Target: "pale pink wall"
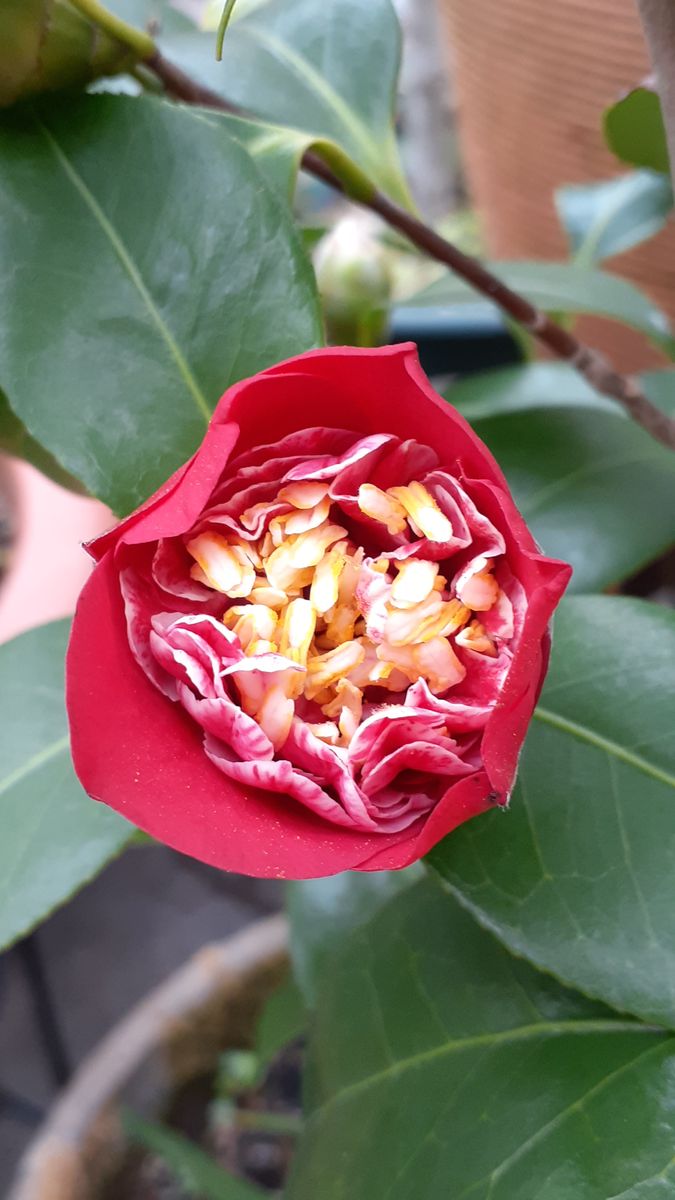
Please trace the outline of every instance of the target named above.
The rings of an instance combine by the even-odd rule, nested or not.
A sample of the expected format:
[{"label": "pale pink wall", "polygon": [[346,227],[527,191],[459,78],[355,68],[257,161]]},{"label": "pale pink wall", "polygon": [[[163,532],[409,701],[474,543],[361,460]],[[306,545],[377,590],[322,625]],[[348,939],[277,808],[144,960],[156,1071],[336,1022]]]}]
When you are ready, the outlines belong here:
[{"label": "pale pink wall", "polygon": [[114,520],[107,508],[99,502],[77,496],[51,482],[26,463],[1,456],[3,474],[9,474],[11,488],[17,503],[16,523],[18,536],[10,558],[9,569],[0,586],[0,643],[29,628],[72,613],[79,592],[91,569],[91,561],[80,544],[111,526]]}]

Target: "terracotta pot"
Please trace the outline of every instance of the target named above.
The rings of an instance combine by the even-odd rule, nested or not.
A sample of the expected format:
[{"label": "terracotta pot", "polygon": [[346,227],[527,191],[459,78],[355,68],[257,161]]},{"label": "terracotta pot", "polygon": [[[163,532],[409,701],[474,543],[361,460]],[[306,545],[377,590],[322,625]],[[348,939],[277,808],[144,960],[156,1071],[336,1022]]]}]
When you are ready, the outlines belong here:
[{"label": "terracotta pot", "polygon": [[282,915],[264,919],[224,942],[205,947],[136,1006],[82,1063],[69,1085],[61,1094],[21,1162],[13,1186],[5,1200],[94,1200],[121,1164],[127,1147],[119,1118],[121,1104],[152,1118],[160,1114],[170,1096],[185,1084],[214,1070],[223,1049],[250,1044],[262,1004],[287,971],[287,925]]},{"label": "terracotta pot", "polygon": [[[464,161],[471,195],[480,215],[489,254],[499,258],[564,258],[568,249],[554,209],[553,192],[558,185],[605,179],[623,170],[603,143],[602,111],[649,72],[647,52],[634,0],[559,0],[544,6],[537,0],[441,0],[450,40]],[[653,240],[611,261],[611,269],[635,282],[675,320],[675,222]],[[662,360],[639,336],[607,322],[584,321],[583,336],[606,349],[623,369],[631,369]]]}]

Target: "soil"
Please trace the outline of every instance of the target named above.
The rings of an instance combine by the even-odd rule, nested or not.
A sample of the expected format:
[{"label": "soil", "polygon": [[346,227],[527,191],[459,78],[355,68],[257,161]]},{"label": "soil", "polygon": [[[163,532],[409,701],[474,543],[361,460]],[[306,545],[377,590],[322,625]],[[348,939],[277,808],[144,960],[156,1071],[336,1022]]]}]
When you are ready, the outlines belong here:
[{"label": "soil", "polygon": [[[272,1196],[279,1196],[289,1171],[294,1150],[295,1139],[292,1134],[239,1128],[239,1123],[246,1122],[249,1114],[270,1114],[299,1120],[301,1116],[301,1096],[304,1044],[297,1039],[281,1052],[270,1065],[260,1086],[239,1093],[225,1104],[217,1099],[217,1082],[213,1074],[193,1080],[174,1096],[163,1118],[164,1125],[194,1142],[225,1171],[266,1191]],[[195,1195],[185,1191],[159,1156],[138,1146],[131,1146],[121,1167],[102,1194],[101,1200],[185,1200]]]}]

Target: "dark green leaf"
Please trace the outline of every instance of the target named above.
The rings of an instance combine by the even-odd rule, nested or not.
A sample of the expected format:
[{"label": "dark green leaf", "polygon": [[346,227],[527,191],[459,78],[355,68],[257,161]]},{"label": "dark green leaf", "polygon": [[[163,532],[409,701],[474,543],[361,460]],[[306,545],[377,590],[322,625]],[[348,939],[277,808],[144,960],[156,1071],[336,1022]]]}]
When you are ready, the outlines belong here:
[{"label": "dark green leaf", "polygon": [[287,890],[288,911],[291,928],[291,950],[294,974],[308,1007],[314,1006],[327,961],[339,950],[355,929],[368,921],[392,897],[421,879],[422,867],[416,865],[405,870],[394,872],[345,872],[328,878],[289,883]]},{"label": "dark green leaf", "polygon": [[64,470],[54,457],[29,435],[22,423],[12,410],[5,395],[0,391],[0,450],[29,462],[45,475],[62,486],[78,492],[85,491],[77,480]]},{"label": "dark green leaf", "polygon": [[431,852],[430,861],[465,905],[510,948],[569,983],[623,1011],[675,1026],[675,921],[672,914],[675,885],[675,761],[674,712],[675,612],[627,598],[580,597],[563,602],[556,619],[551,670],[521,760],[519,780],[509,812],[481,817],[461,827]]},{"label": "dark green leaf", "polygon": [[267,1001],[258,1026],[256,1038],[256,1050],[261,1066],[266,1067],[275,1056],[289,1043],[305,1032],[307,1025],[307,1014],[305,1005],[300,989],[290,976],[271,995]]},{"label": "dark green leaf", "polygon": [[564,989],[514,958],[428,881],[396,899],[354,935],[324,980],[311,1043],[309,1119],[287,1192],[287,1200],[504,1200],[637,1200],[670,1195],[675,1177],[673,1080],[675,1076],[675,1040],[656,1029],[629,1021]]},{"label": "dark green leaf", "polygon": [[624,97],[605,111],[604,118],[605,137],[610,149],[620,160],[633,166],[648,168],[665,174],[669,174],[669,160],[665,128],[658,94],[649,87],[641,86],[632,90]]},{"label": "dark green leaf", "polygon": [[[549,313],[591,314],[606,317],[629,325],[644,334],[671,355],[675,347],[666,315],[643,294],[626,280],[602,271],[565,263],[499,261],[487,264],[489,269],[514,290],[526,296],[533,304]],[[406,306],[452,306],[477,302],[477,293],[455,275],[447,273],[422,291],[405,301]]]},{"label": "dark green leaf", "polygon": [[227,385],[322,340],[321,320],[313,276],[287,207],[266,185],[250,156],[215,122],[193,111],[150,100],[97,96],[51,105],[38,113],[6,116],[0,126],[0,253],[6,265],[0,297],[0,374],[15,410],[33,436],[115,511],[125,513],[151,492],[199,445],[212,409]]},{"label": "dark green leaf", "polygon": [[222,63],[214,60],[215,35],[196,32],[164,40],[166,56],[237,104],[265,119],[304,131],[312,140],[325,139],[341,148],[379,186],[406,205],[410,202],[399,160],[393,126],[393,115],[400,56],[400,32],[391,0],[322,0],[269,0],[231,23],[224,42]]},{"label": "dark green leaf", "polygon": [[129,841],[134,829],[113,811],[88,799],[75,777],[71,763],[63,693],[63,665],[69,622],[61,621],[35,629],[0,647],[0,685],[3,703],[3,717],[0,729],[0,926],[0,948],[4,948],[25,933],[91,879]]},{"label": "dark green leaf", "polygon": [[160,1125],[148,1122],[129,1112],[125,1112],[123,1122],[127,1134],[135,1141],[160,1157],[167,1165],[188,1195],[196,1200],[260,1200],[268,1194],[242,1180],[227,1174],[200,1148],[172,1130]]},{"label": "dark green leaf", "polygon": [[[629,576],[675,543],[675,456],[627,418],[619,406],[596,395],[577,372],[562,364],[536,364],[481,373],[450,387],[446,397],[460,409],[492,451],[506,475],[518,505],[546,553],[573,563],[572,589],[578,591],[600,590]],[[675,373],[663,371],[644,377],[649,392],[659,388],[658,403],[675,413]]]},{"label": "dark green leaf", "polygon": [[664,226],[672,211],[673,203],[672,187],[668,176],[655,171],[641,170],[606,181],[589,184],[568,185],[558,189],[555,196],[558,213],[566,231],[577,264],[587,266],[626,251],[658,233]]}]

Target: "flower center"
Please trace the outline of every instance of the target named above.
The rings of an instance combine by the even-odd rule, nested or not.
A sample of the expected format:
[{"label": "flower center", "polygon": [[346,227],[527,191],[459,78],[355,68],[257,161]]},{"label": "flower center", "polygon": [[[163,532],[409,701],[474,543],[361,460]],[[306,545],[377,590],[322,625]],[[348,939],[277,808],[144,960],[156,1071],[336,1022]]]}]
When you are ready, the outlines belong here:
[{"label": "flower center", "polygon": [[[480,619],[499,602],[500,591],[490,558],[475,559],[451,585],[438,564],[417,552],[408,557],[393,552],[369,559],[344,526],[334,522],[328,482],[305,480],[285,484],[271,502],[254,505],[240,515],[240,528],[265,532],[248,540],[233,533],[200,532],[187,543],[193,579],[228,598],[222,621],[236,635],[246,656],[279,655],[279,670],[259,676],[248,671],[235,674],[243,710],[257,721],[277,750],[284,744],[298,707],[312,734],[331,746],[348,747],[361,721],[364,701],[389,693],[401,693],[422,678],[434,694],[441,695],[464,678],[467,669],[455,651],[458,646],[493,658],[498,649]],[[416,482],[383,490],[369,483],[359,486],[357,503],[360,514],[393,536],[411,532],[437,549],[453,537],[452,524],[423,483]]]}]

